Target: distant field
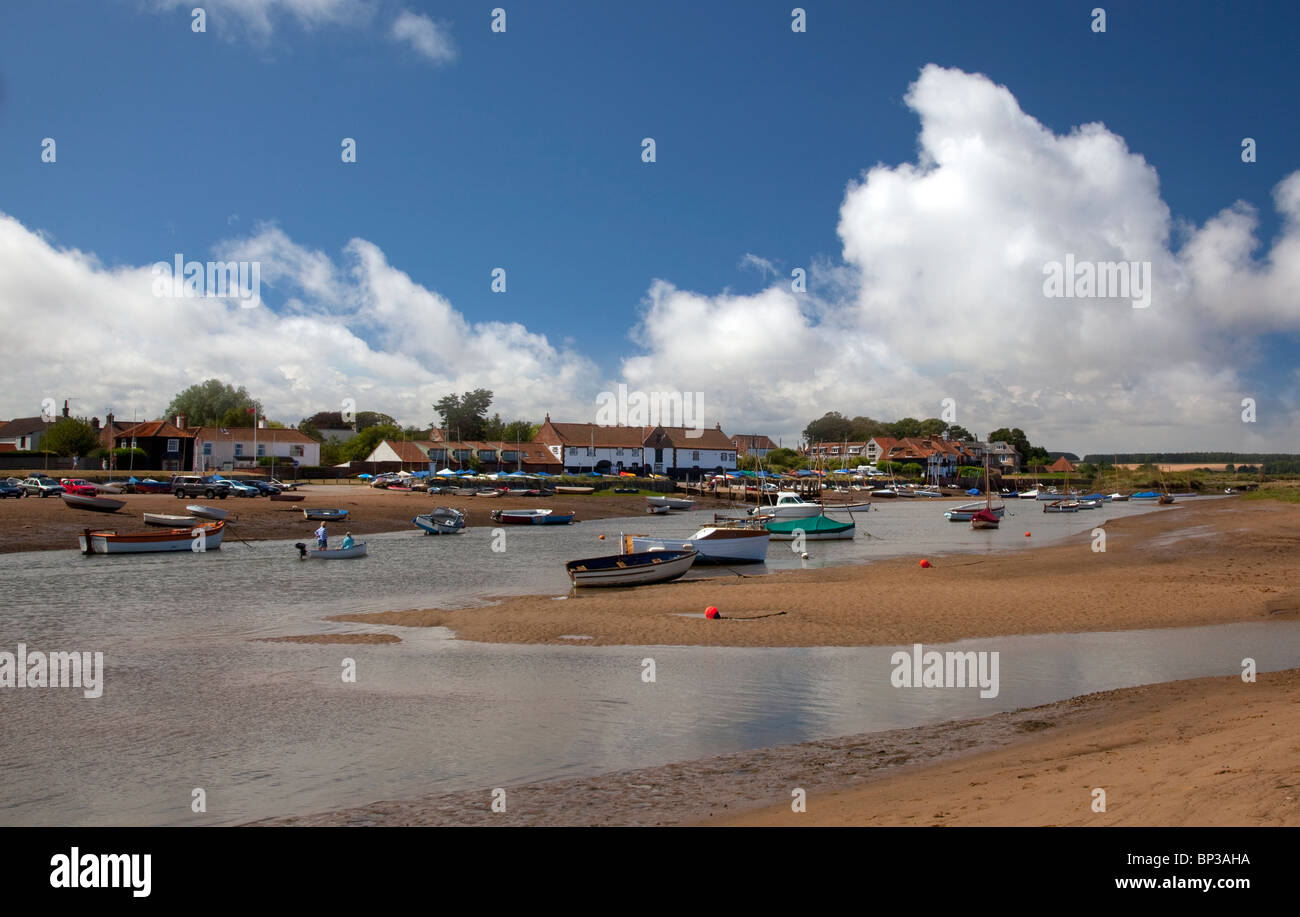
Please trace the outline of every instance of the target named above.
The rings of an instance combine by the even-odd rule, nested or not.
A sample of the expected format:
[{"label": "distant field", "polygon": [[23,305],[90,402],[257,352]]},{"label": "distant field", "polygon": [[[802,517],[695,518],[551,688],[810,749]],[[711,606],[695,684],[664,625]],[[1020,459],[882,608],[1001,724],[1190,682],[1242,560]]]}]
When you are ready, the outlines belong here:
[{"label": "distant field", "polygon": [[[1167,472],[1173,472],[1190,471],[1200,469],[1208,469],[1214,471],[1226,471],[1226,464],[1202,463],[1157,463],[1160,469]],[[1142,467],[1142,463],[1121,463],[1117,467],[1128,470],[1136,470]]]}]

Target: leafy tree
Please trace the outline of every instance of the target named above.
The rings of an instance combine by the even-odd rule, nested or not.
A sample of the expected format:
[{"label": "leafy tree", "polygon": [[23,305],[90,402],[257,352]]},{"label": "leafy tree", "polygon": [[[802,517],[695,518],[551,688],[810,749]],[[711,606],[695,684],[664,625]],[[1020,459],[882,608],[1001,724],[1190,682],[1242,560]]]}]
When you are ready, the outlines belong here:
[{"label": "leafy tree", "polygon": [[487,412],[493,397],[493,392],[485,389],[477,389],[460,396],[448,394],[432,405],[441,417],[441,426],[447,430],[449,439],[472,440],[482,440],[487,438],[485,434],[488,426]]},{"label": "leafy tree", "polygon": [[839,412],[832,411],[826,413],[820,418],[809,423],[802,434],[805,441],[809,443],[828,442],[839,442],[847,439],[852,431],[852,422],[842,416]]},{"label": "leafy tree", "polygon": [[898,438],[917,437],[922,435],[922,422],[914,418],[907,417],[900,420],[891,425],[892,435]]},{"label": "leafy tree", "polygon": [[926,437],[937,437],[942,436],[948,427],[947,423],[938,418],[929,418],[920,422],[920,435]]},{"label": "leafy tree", "polygon": [[88,454],[99,445],[98,437],[93,427],[82,418],[63,417],[47,429],[41,441],[41,449],[63,456],[78,456]]},{"label": "leafy tree", "polygon": [[370,426],[339,446],[339,463],[365,460],[384,439],[400,439],[404,436],[402,430],[398,425],[384,425]]},{"label": "leafy tree", "polygon": [[954,424],[948,427],[946,432],[950,440],[966,442],[974,442],[977,438],[963,427]]},{"label": "leafy tree", "polygon": [[915,462],[910,462],[902,465],[899,472],[905,476],[912,477],[919,477],[923,474],[923,469],[921,465]]},{"label": "leafy tree", "polygon": [[794,450],[787,448],[779,448],[769,452],[763,462],[769,469],[783,471],[801,467],[807,464],[807,459]]},{"label": "leafy tree", "polygon": [[983,467],[965,466],[959,469],[958,474],[959,478],[983,478]]},{"label": "leafy tree", "polygon": [[[368,411],[361,411],[356,413],[355,429],[359,432],[374,426],[385,425],[397,426],[397,422],[392,416],[383,413]],[[338,428],[343,428],[350,425],[341,422]]]},{"label": "leafy tree", "polygon": [[202,383],[193,385],[176,395],[168,406],[166,413],[169,417],[184,413],[190,426],[244,426],[251,420],[252,414],[248,409],[255,408],[260,416],[261,404],[252,397],[243,386],[235,388],[216,379],[208,379]]}]

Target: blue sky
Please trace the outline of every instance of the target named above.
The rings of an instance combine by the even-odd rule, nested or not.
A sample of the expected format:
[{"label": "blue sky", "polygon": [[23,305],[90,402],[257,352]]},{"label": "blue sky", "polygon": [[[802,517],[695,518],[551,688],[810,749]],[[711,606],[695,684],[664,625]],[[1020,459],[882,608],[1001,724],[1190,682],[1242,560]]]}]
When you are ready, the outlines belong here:
[{"label": "blue sky", "polygon": [[[1090,404],[1086,367],[1053,401],[1031,371],[939,354],[932,360],[884,334],[879,355],[838,354],[838,373],[799,397],[755,398],[762,373],[734,391],[703,373],[632,371],[637,357],[668,366],[640,323],[659,320],[681,333],[751,340],[759,361],[766,342],[783,339],[782,320],[751,329],[728,295],[761,298],[798,266],[812,271],[810,294],[791,313],[828,328],[864,301],[840,221],[848,184],[878,163],[892,169],[918,161],[919,115],[904,99],[927,63],[1006,86],[1024,114],[1058,136],[1097,121],[1154,169],[1170,221],[1170,251],[1239,199],[1257,208],[1254,257],[1262,257],[1283,231],[1273,190],[1300,166],[1294,99],[1300,65],[1288,45],[1300,15],[1292,4],[1109,4],[1105,34],[1090,30],[1091,3],[807,3],[807,33],[791,32],[791,3],[507,4],[505,34],[489,31],[492,4],[325,0],[225,0],[207,3],[207,33],[190,31],[189,2],[8,3],[0,14],[0,210],[54,249],[94,255],[101,277],[183,254],[203,261],[224,250],[268,251],[248,242],[275,226],[295,252],[323,253],[347,286],[349,241],[360,238],[472,328],[483,322],[519,323],[534,352],[516,388],[501,365],[481,374],[503,413],[530,416],[548,403],[537,387],[554,377],[553,410],[571,420],[613,381],[702,390],[727,428],[792,435],[825,409],[884,417],[937,415],[936,395],[950,390],[979,407],[968,424],[979,433],[1011,421],[1058,449],[1237,447],[1241,425],[1220,423],[1242,392],[1261,404],[1258,445],[1286,449],[1295,432],[1297,325],[1247,314],[1215,331],[1223,344],[1169,354],[1191,379],[1197,358],[1216,351],[1234,377],[1191,397],[1227,405],[1199,423],[1195,405],[1173,404],[1158,432],[1144,413],[1114,408],[1167,386],[1171,402],[1183,396],[1178,379],[1129,381]],[[377,324],[351,292],[312,299],[292,271],[264,283],[265,323],[287,315],[333,316],[366,347],[422,364],[427,372],[402,393],[394,365],[329,380],[281,366],[266,376],[188,356],[173,378],[123,373],[122,381],[45,379],[0,399],[0,416],[19,415],[40,391],[75,389],[89,414],[120,403],[156,413],[182,384],[228,372],[291,422],[356,390],[410,422],[428,421],[438,390],[471,387],[473,365],[439,366],[437,341],[404,355],[396,322],[420,320],[419,296],[392,301]],[[436,61],[391,33],[403,13],[427,16],[455,57]],[[704,299],[693,327],[669,300],[686,291]],[[1193,317],[1165,311],[1156,324],[1109,332],[1148,335]],[[0,293],[7,322],[40,301]],[[114,299],[90,300],[80,314],[90,323],[107,319]],[[57,164],[40,162],[41,138],[57,139]],[[941,337],[945,311],[974,308],[959,298],[930,318]],[[341,138],[357,139],[357,163],[340,162]],[[1257,139],[1258,162],[1241,162],[1241,138]],[[507,269],[507,293],[489,291],[494,267]],[[741,264],[747,253],[771,263],[780,276]],[[655,138],[657,162],[641,162],[641,138]],[[281,324],[246,329],[249,335],[292,334]],[[737,376],[728,356],[711,369],[720,378]],[[1276,278],[1275,297],[1293,293],[1291,276]],[[811,341],[800,355],[813,366],[823,358]],[[990,324],[1015,322],[1013,313],[989,313]],[[980,384],[981,369],[998,376],[998,387]],[[656,279],[677,291],[654,297]]]}]

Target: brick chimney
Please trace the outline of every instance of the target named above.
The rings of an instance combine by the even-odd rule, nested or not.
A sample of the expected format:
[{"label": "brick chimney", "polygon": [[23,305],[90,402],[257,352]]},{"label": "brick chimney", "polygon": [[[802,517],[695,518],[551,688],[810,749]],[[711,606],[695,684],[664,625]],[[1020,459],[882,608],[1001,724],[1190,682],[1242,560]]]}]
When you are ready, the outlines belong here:
[{"label": "brick chimney", "polygon": [[181,430],[186,430],[187,417],[188,416],[182,413],[178,413],[174,419],[174,425]]}]

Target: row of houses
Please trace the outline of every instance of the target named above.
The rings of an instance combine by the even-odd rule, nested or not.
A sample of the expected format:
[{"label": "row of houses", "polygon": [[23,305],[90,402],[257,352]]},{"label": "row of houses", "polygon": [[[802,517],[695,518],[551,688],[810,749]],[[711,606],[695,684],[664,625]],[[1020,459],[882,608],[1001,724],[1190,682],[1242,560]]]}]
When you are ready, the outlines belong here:
[{"label": "row of houses", "polygon": [[806,452],[809,456],[835,462],[856,460],[861,463],[875,465],[881,462],[918,463],[925,467],[927,480],[955,480],[962,466],[982,467],[987,457],[992,471],[1009,474],[1019,471],[1020,458],[1014,447],[1005,442],[966,442],[935,437],[909,437],[899,438],[880,436],[861,442],[818,443],[809,445]]},{"label": "row of houses", "polygon": [[737,447],[717,425],[714,429],[656,426],[615,426],[551,421],[549,413],[530,443],[443,440],[438,431],[430,431],[428,440],[408,441],[387,440],[379,444],[365,461],[376,464],[398,462],[404,465],[431,465],[459,470],[472,466],[485,472],[514,471],[579,474],[584,472],[662,474],[672,477],[698,477],[705,473],[736,470]]},{"label": "row of houses", "polygon": [[171,419],[128,423],[116,421],[110,414],[101,428],[97,418],[91,423],[98,428],[101,445],[113,448],[138,448],[146,455],[135,461],[144,467],[167,471],[203,473],[257,465],[261,459],[270,457],[287,465],[296,464],[314,466],[320,464],[320,443],[298,430],[269,427],[263,421],[254,427],[189,427],[184,414]]}]

